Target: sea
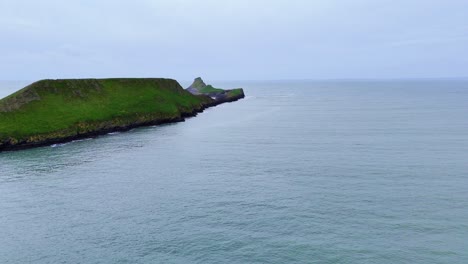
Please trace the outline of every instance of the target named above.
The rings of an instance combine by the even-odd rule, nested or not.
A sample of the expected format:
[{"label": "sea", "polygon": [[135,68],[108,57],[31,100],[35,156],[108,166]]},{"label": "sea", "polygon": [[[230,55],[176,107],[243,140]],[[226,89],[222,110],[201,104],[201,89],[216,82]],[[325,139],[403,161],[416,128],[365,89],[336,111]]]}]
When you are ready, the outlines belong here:
[{"label": "sea", "polygon": [[[423,80],[314,80],[280,81],[237,81],[212,83],[218,87],[244,87],[246,99],[212,108],[184,122],[136,129],[73,142],[20,151],[0,153],[0,263],[306,263],[380,264],[409,263],[468,263],[468,79],[427,79]],[[24,86],[28,82],[0,82],[0,98]]]}]

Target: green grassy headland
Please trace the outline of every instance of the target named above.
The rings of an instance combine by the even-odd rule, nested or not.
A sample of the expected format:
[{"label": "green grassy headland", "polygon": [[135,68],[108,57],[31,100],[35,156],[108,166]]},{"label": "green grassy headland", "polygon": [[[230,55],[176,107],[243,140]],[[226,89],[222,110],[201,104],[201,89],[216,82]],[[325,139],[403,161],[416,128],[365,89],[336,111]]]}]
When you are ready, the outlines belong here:
[{"label": "green grassy headland", "polygon": [[199,96],[193,95],[183,89],[176,80],[166,79],[71,79],[69,80],[43,80],[34,83],[0,101],[0,151],[3,146],[35,144],[46,141],[52,141],[100,131],[154,122],[176,120],[201,110],[213,103],[212,99],[204,95]]}]

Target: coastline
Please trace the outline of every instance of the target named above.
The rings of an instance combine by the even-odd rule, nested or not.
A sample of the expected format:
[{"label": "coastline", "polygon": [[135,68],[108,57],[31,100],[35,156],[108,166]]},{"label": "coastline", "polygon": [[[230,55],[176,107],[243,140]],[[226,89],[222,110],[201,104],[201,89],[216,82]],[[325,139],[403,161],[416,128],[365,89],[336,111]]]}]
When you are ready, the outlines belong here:
[{"label": "coastline", "polygon": [[201,113],[206,109],[225,103],[235,102],[245,97],[243,91],[241,94],[230,98],[225,98],[222,100],[214,100],[208,103],[203,103],[200,108],[195,108],[191,111],[187,112],[182,112],[179,117],[169,118],[163,118],[140,122],[135,122],[128,125],[122,126],[107,127],[105,128],[78,134],[71,136],[54,138],[32,142],[19,142],[15,144],[11,144],[10,142],[5,142],[0,145],[0,152],[14,151],[34,148],[48,146],[55,144],[61,144],[88,138],[93,138],[115,132],[124,132],[135,128],[181,122],[184,122],[186,118],[194,117]]}]

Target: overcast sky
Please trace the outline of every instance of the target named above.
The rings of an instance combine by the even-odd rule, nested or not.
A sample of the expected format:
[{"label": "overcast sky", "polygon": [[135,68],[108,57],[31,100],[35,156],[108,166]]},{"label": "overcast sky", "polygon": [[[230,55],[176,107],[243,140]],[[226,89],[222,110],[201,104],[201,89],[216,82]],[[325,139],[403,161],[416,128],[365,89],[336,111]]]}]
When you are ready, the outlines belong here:
[{"label": "overcast sky", "polygon": [[468,0],[244,0],[208,0],[204,1],[174,0],[135,0],[131,1],[103,0],[66,1],[62,0],[0,0],[0,80],[30,80],[50,78],[113,77],[169,77],[187,81],[199,75],[211,80],[319,79],[336,78],[393,78],[468,77]]}]

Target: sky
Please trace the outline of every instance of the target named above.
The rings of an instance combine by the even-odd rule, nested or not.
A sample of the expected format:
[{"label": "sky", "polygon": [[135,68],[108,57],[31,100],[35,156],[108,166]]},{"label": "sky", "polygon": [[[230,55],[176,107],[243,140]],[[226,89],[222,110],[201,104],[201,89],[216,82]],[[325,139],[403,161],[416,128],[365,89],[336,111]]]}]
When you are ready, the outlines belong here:
[{"label": "sky", "polygon": [[60,0],[0,0],[0,80],[32,80],[50,78],[161,77],[189,80],[200,76],[210,80],[257,80],[383,78],[451,78],[468,76],[468,0],[253,0],[135,0],[131,1],[103,0],[64,1]]}]

